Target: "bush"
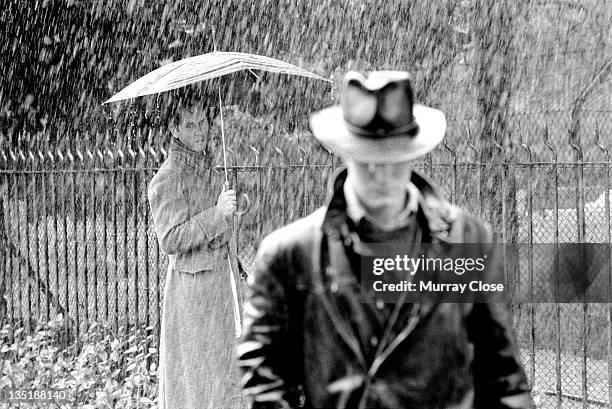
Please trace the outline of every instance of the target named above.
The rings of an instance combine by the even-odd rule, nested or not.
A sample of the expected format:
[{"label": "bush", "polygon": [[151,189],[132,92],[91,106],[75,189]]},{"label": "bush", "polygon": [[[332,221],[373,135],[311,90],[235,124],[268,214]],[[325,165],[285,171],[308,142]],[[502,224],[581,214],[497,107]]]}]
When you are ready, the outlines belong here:
[{"label": "bush", "polygon": [[155,343],[151,327],[141,327],[127,333],[120,330],[118,334],[113,332],[108,324],[93,323],[83,335],[74,343],[62,348],[57,341],[65,327],[61,315],[47,323],[38,326],[32,334],[26,334],[23,328],[15,329],[11,342],[11,329],[6,325],[0,332],[2,343],[0,350],[0,362],[2,369],[0,388],[8,387],[30,389],[56,388],[69,390],[75,398],[71,405],[61,407],[100,408],[156,408],[157,378],[157,349],[150,347]]}]

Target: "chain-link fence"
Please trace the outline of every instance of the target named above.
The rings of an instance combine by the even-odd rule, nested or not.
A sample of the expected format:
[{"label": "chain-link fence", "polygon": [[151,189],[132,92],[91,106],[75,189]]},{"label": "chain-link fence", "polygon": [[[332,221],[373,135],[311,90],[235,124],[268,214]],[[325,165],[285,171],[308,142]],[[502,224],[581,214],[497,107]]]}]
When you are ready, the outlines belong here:
[{"label": "chain-link fence", "polygon": [[[0,315],[7,324],[29,328],[60,313],[69,318],[66,322],[66,335],[75,339],[88,323],[102,320],[125,330],[144,323],[158,329],[167,259],[158,247],[147,203],[147,185],[165,156],[165,152],[97,149],[81,151],[41,151],[7,150],[0,152],[0,233],[1,293]],[[557,152],[561,147],[547,143],[549,158],[534,160],[529,145],[517,145],[525,157],[513,153],[512,159],[481,163],[478,149],[469,139],[466,146],[452,146],[446,142],[416,166],[438,182],[443,196],[492,222],[500,242],[528,244],[586,242],[611,243],[610,225],[611,163],[607,149],[596,141],[594,149],[601,156],[586,162],[581,147],[571,145],[579,161],[557,163]],[[512,312],[523,359],[542,407],[610,407],[612,388],[612,307],[605,303],[542,303],[535,299],[531,303],[513,304]],[[261,163],[257,149],[251,149],[250,165],[229,167],[233,186],[250,197],[253,209],[244,216],[238,236],[240,256],[247,271],[252,271],[256,249],[262,237],[276,228],[309,213],[326,201],[328,176],[340,165],[332,160],[313,162],[304,148],[291,156],[278,147],[267,163]],[[518,281],[532,282],[540,280],[547,255],[538,253],[537,247],[526,245]],[[210,177],[221,177],[219,166],[211,168]],[[238,161],[230,156],[231,165]]]}]

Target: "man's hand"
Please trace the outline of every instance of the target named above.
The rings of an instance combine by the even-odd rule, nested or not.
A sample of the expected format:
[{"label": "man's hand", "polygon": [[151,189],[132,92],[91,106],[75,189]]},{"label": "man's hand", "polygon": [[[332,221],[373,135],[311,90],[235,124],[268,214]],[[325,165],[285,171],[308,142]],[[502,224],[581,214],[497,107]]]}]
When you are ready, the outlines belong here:
[{"label": "man's hand", "polygon": [[232,189],[228,190],[224,187],[223,191],[219,194],[216,206],[223,215],[224,217],[228,217],[232,215],[236,210],[237,205],[236,192]]}]

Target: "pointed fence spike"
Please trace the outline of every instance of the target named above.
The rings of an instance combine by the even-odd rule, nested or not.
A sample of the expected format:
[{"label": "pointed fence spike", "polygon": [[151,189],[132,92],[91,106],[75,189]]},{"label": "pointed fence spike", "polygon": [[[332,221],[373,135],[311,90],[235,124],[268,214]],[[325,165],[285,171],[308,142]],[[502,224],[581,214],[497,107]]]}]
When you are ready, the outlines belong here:
[{"label": "pointed fence spike", "polygon": [[153,159],[155,163],[157,163],[159,158],[158,157],[157,153],[154,148],[153,146],[149,146],[149,147],[148,151],[151,156]]},{"label": "pointed fence spike", "polygon": [[456,151],[456,147],[451,146],[448,142],[448,138],[444,136],[443,141],[443,146],[450,152],[454,159],[455,161],[457,157]]},{"label": "pointed fence spike", "polygon": [[285,153],[277,146],[275,146],[273,147],[276,153],[280,155],[282,159],[283,165],[284,165],[288,164],[285,162],[287,161]]},{"label": "pointed fence spike", "polygon": [[553,161],[556,162],[557,160],[557,149],[552,143],[549,138],[549,132],[548,125],[549,124],[545,123],[544,134],[544,138],[545,144],[547,147],[551,152],[553,156]]},{"label": "pointed fence spike", "polygon": [[255,166],[258,166],[259,164],[259,151],[251,144],[249,144],[249,149],[254,153],[255,157]]}]

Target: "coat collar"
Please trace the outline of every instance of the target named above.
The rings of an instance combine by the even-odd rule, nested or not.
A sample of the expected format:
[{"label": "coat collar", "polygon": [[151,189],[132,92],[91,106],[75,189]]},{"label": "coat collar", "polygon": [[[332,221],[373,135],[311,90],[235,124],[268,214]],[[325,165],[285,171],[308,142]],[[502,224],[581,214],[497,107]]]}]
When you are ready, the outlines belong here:
[{"label": "coat collar", "polygon": [[[430,238],[443,242],[448,242],[452,225],[459,215],[459,209],[441,198],[439,191],[433,182],[416,170],[413,170],[410,181],[420,191],[419,204],[417,216],[427,228]],[[338,238],[347,229],[346,222],[346,212],[347,206],[344,194],[344,185],[347,175],[347,170],[343,167],[331,178],[328,188],[328,202],[322,226],[324,232]]]},{"label": "coat collar", "polygon": [[170,144],[170,159],[184,170],[203,175],[209,171],[211,163],[211,158],[204,152],[196,152],[188,148],[176,138],[173,137]]}]

